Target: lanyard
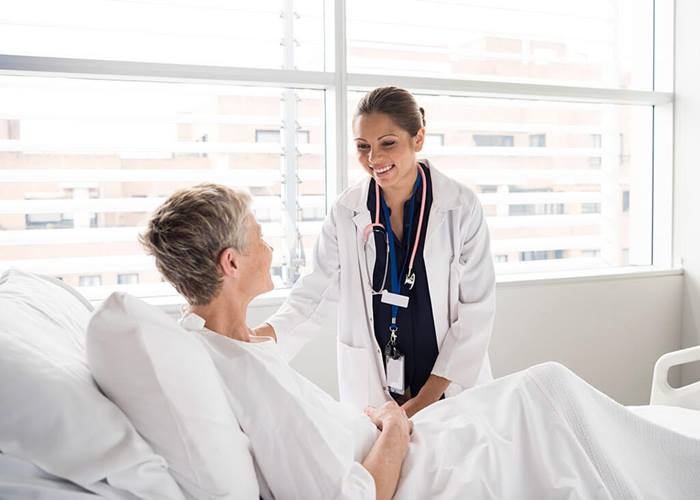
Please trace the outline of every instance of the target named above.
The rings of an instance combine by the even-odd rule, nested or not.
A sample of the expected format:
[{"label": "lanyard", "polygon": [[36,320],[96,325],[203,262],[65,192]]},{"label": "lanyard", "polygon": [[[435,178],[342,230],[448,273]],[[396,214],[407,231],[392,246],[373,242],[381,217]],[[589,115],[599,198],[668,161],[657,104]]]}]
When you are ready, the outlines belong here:
[{"label": "lanyard", "polygon": [[[391,221],[388,207],[385,202],[382,196],[380,201],[385,220],[385,223],[389,244],[388,252],[391,282],[391,292],[395,294],[400,294],[401,290],[401,279],[409,259],[411,244],[411,238],[415,208],[415,196],[416,192],[421,186],[421,180],[422,176],[418,176],[416,180],[409,205],[409,223],[406,233],[406,254],[403,261],[400,272],[397,268],[397,261],[395,249],[395,240],[394,233],[391,227]],[[396,348],[396,333],[398,330],[397,322],[398,306],[392,304],[391,311],[390,339],[387,345],[387,354],[396,359],[398,355]],[[411,272],[415,252],[413,252],[409,266],[409,272]],[[420,238],[420,234],[417,234],[416,241]],[[423,215],[423,209],[420,214]]]}]

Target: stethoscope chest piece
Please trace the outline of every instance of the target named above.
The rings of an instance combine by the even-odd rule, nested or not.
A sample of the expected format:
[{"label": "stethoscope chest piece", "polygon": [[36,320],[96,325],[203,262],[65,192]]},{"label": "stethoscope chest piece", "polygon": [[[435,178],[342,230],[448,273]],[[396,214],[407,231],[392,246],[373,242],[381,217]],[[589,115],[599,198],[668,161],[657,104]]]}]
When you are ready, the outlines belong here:
[{"label": "stethoscope chest piece", "polygon": [[409,286],[409,290],[413,290],[412,289],[415,283],[415,273],[411,273],[406,276],[404,284]]}]

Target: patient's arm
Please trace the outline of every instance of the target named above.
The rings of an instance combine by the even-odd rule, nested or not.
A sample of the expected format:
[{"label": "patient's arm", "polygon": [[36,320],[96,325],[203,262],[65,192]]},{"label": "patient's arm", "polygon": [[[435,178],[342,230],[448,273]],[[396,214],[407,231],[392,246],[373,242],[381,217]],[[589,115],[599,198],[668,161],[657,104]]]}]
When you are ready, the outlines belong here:
[{"label": "patient's arm", "polygon": [[362,464],[374,478],[377,500],[390,500],[394,495],[398,482],[402,465],[408,449],[412,427],[412,423],[408,419],[404,410],[391,400],[378,409],[370,407],[364,411],[381,431],[381,433]]}]

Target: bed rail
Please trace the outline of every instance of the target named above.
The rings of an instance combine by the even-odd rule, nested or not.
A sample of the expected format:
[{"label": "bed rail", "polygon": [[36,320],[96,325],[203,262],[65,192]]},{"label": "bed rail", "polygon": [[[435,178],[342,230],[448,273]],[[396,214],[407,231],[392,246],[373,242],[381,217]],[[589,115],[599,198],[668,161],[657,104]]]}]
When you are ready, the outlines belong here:
[{"label": "bed rail", "polygon": [[665,354],[658,359],[654,368],[650,404],[655,405],[659,405],[678,406],[696,410],[700,410],[700,381],[695,382],[679,388],[672,388],[668,382],[668,372],[672,367],[695,361],[700,361],[700,346],[695,346]]}]

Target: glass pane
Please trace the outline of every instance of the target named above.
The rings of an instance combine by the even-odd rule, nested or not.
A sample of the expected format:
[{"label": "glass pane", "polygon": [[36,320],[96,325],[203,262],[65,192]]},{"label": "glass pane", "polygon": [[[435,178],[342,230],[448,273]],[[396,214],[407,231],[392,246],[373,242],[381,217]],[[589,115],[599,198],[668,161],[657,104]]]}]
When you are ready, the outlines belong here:
[{"label": "glass pane", "polygon": [[[208,181],[246,188],[254,195],[254,209],[268,241],[274,247],[273,276],[277,287],[289,286],[293,277],[303,268],[324,214],[324,126],[320,118],[324,100],[324,91],[224,86],[2,77],[0,85],[0,269],[12,266],[60,277],[72,285],[88,286],[91,297],[109,292],[117,286],[137,286],[141,294],[162,294],[164,285],[150,257],[145,256],[136,238],[152,210],[176,189]],[[299,130],[283,125],[297,122]]]},{"label": "glass pane", "polygon": [[261,0],[254,2],[232,2],[227,0],[68,0],[57,2],[50,0],[24,0],[4,3],[0,16],[0,45],[4,54],[207,65],[317,70],[323,69],[323,0]]},{"label": "glass pane", "polygon": [[[428,141],[419,156],[428,158],[436,168],[463,183],[477,193],[484,208],[492,239],[491,244],[497,271],[503,273],[651,264],[652,170],[652,107],[472,98],[418,95],[417,99],[426,112],[427,132],[442,137],[441,141]],[[350,151],[350,182],[361,181],[366,175]],[[362,94],[352,92],[349,96],[351,115]]]},{"label": "glass pane", "polygon": [[377,2],[369,0],[348,1],[348,67],[350,72],[427,76],[633,89],[652,89],[653,25],[653,0],[595,0],[583,3],[551,0],[543,0],[524,2],[517,0],[410,0]]}]

